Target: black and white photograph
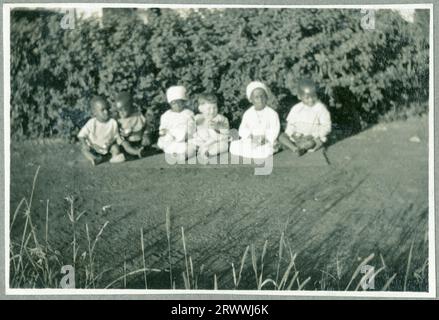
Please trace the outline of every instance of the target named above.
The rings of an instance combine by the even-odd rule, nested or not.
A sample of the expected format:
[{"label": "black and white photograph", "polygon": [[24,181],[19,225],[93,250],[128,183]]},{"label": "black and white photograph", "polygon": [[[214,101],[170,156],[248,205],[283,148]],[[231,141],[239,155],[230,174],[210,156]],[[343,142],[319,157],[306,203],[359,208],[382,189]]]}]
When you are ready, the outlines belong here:
[{"label": "black and white photograph", "polygon": [[5,280],[7,294],[101,293],[130,294],[185,293],[240,295],[371,297],[436,297],[434,208],[433,31],[433,4],[366,5],[285,5],[69,3],[12,3],[3,5],[5,209]]}]

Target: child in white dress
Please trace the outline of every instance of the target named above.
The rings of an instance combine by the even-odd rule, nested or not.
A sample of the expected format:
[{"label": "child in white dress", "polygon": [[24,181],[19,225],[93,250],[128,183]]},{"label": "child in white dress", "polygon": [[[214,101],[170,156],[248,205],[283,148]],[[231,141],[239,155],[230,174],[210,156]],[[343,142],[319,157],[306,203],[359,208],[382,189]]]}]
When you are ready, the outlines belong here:
[{"label": "child in white dress", "polygon": [[166,95],[171,108],[162,115],[160,119],[159,136],[157,146],[167,154],[179,157],[184,156],[185,158],[189,158],[195,155],[196,147],[189,141],[191,140],[195,130],[195,121],[193,112],[185,108],[187,99],[185,86],[173,86],[168,89]]},{"label": "child in white dress", "polygon": [[239,129],[239,133],[240,139],[231,143],[230,148],[230,153],[237,156],[241,156],[246,158],[263,159],[273,155],[277,137],[280,131],[280,124],[278,115],[276,111],[266,105],[268,97],[268,89],[262,82],[254,81],[247,86],[246,93],[248,100],[254,105],[244,112],[244,114]]}]

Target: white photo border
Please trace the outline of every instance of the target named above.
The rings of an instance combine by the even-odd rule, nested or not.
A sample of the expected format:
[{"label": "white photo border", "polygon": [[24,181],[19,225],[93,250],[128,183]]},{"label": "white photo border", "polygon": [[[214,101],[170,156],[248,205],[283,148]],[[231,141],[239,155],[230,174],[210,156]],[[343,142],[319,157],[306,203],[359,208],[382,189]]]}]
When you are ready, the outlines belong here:
[{"label": "white photo border", "polygon": [[[245,295],[279,297],[319,297],[400,298],[436,298],[436,270],[435,199],[435,165],[434,144],[435,138],[434,119],[434,34],[433,3],[389,4],[377,4],[301,5],[219,4],[175,4],[151,3],[60,3],[3,3],[3,50],[4,130],[4,193],[5,199],[4,210],[5,252],[4,256],[5,262],[5,294],[9,296],[39,296],[46,295],[55,296],[100,295],[104,296],[123,295],[142,295],[147,297],[151,295],[172,295],[172,298],[180,298],[186,296],[203,295],[203,298],[215,299],[219,295],[231,295],[237,297]],[[429,9],[430,13],[429,56],[429,101],[428,166],[429,176],[428,183],[429,205],[428,230],[429,255],[428,274],[428,292],[404,292],[394,291],[390,292],[356,291],[292,291],[282,292],[271,290],[258,291],[254,290],[196,290],[138,289],[17,289],[9,287],[9,277],[10,265],[9,253],[10,189],[10,99],[11,95],[10,84],[10,11],[15,8],[56,8],[60,9],[79,8],[159,8],[180,9],[203,8],[307,8],[322,9],[326,8],[339,9]]]}]

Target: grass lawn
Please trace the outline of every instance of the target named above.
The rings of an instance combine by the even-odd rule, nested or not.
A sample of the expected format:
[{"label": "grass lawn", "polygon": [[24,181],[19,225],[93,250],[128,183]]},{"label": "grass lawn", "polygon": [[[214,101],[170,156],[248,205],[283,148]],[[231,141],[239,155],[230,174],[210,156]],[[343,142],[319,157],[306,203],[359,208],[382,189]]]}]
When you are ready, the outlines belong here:
[{"label": "grass lawn", "polygon": [[[112,288],[145,288],[145,274],[148,288],[171,288],[170,265],[175,288],[195,287],[203,289],[235,289],[241,266],[242,270],[238,289],[255,289],[266,280],[262,289],[273,289],[285,273],[292,289],[335,290],[355,289],[364,274],[355,274],[356,269],[364,260],[378,271],[375,281],[376,291],[388,283],[387,290],[427,291],[428,285],[428,237],[428,126],[426,118],[379,125],[332,145],[327,152],[330,164],[326,162],[321,151],[298,158],[287,151],[275,155],[273,173],[266,176],[255,176],[253,166],[231,165],[206,166],[202,165],[167,166],[163,154],[115,165],[107,163],[94,167],[84,160],[75,145],[59,143],[47,144],[11,143],[11,219],[22,198],[29,199],[35,172],[39,169],[30,212],[36,236],[45,240],[46,208],[48,213],[48,242],[62,264],[73,264],[72,241],[73,230],[67,214],[71,206],[65,198],[72,198],[75,215],[84,212],[75,225],[78,266],[87,265],[89,252],[86,229],[87,225],[92,242],[102,226],[108,222],[96,243],[93,266],[96,274],[103,272],[92,286],[103,288],[122,275],[146,266],[157,270],[130,275],[112,284]],[[21,242],[26,219],[20,211],[10,233],[14,243]],[[167,207],[170,219],[170,256],[165,222]],[[85,283],[85,277],[77,271],[77,284]],[[408,141],[413,136],[419,137],[420,142]],[[141,229],[143,233],[144,251],[142,256]],[[293,259],[294,263],[286,275],[289,264]]]}]

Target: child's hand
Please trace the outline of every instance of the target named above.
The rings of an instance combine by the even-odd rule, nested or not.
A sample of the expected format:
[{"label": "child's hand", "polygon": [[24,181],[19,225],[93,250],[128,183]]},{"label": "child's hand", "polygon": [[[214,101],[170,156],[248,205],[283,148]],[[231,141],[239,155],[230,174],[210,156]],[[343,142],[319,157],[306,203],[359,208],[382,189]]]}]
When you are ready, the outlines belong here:
[{"label": "child's hand", "polygon": [[137,154],[138,158],[142,158],[143,156],[144,148],[140,148],[139,150],[138,148]]},{"label": "child's hand", "polygon": [[321,139],[319,138],[315,138],[314,141],[315,141],[315,145],[314,148],[307,150],[310,152],[314,152],[321,148],[323,145],[323,143]]},{"label": "child's hand", "polygon": [[266,143],[266,141],[265,136],[259,135],[255,136],[252,136],[252,140],[255,144],[262,145]]},{"label": "child's hand", "polygon": [[91,149],[89,145],[87,144],[85,139],[84,138],[80,138],[79,141],[82,149],[88,151],[92,150]]},{"label": "child's hand", "polygon": [[151,145],[151,141],[149,137],[146,135],[144,136],[143,137],[141,143],[142,146],[144,147],[149,146]]}]

